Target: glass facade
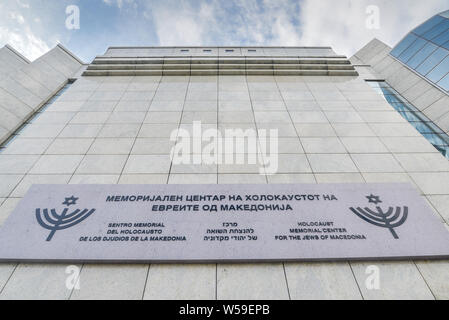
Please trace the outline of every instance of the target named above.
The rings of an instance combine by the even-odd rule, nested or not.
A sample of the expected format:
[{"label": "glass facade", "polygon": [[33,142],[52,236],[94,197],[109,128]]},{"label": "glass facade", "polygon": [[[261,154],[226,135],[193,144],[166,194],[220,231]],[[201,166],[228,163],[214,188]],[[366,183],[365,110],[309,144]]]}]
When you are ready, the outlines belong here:
[{"label": "glass facade", "polygon": [[449,158],[449,136],[447,135],[437,126],[421,112],[411,104],[404,98],[385,81],[367,81],[368,84],[378,93],[383,96],[386,101],[404,118],[415,127],[415,129],[419,132],[440,152],[447,158]]},{"label": "glass facade", "polygon": [[412,31],[391,51],[391,55],[399,60],[421,75],[447,92],[449,92],[449,10],[433,17]]}]

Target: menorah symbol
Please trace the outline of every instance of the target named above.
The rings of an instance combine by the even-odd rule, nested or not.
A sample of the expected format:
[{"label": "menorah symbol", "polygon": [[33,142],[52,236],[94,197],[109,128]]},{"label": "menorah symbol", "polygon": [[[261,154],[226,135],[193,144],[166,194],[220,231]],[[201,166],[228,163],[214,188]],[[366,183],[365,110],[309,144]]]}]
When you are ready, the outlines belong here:
[{"label": "menorah symbol", "polygon": [[[68,212],[68,208],[64,209],[61,214],[58,214],[55,209],[48,210],[47,208],[42,210],[38,208],[36,211],[36,218],[38,222],[42,227],[51,231],[46,241],[51,241],[56,232],[57,231],[67,229],[76,225],[80,223],[86,219],[95,212],[95,209],[88,210],[88,209],[81,210],[77,209],[69,214]],[[71,203],[67,203],[67,197],[66,200],[67,205],[74,204],[77,199]]]},{"label": "menorah symbol", "polygon": [[388,211],[384,212],[381,207],[376,207],[377,212],[373,211],[369,208],[363,209],[359,207],[355,209],[356,208],[350,208],[352,212],[365,221],[376,226],[385,228],[389,229],[395,239],[400,239],[394,229],[402,225],[406,221],[408,214],[408,207],[404,206],[402,212],[401,207],[392,208],[394,207],[389,207]]}]

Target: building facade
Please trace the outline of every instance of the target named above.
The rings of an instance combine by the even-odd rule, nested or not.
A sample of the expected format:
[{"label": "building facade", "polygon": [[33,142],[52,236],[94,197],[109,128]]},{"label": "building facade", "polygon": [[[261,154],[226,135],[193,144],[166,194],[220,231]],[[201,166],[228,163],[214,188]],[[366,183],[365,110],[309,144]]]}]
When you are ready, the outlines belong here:
[{"label": "building facade", "polygon": [[[331,48],[273,47],[157,47],[139,48],[113,47],[89,64],[83,64],[65,48],[59,46],[31,64],[8,46],[0,50],[0,130],[2,143],[0,151],[0,224],[4,222],[32,184],[180,184],[385,183],[406,182],[412,184],[433,208],[436,216],[448,227],[449,217],[449,163],[446,158],[449,111],[448,95],[444,81],[431,81],[402,61],[399,52],[375,39],[350,59],[334,53]],[[449,261],[377,262],[228,264],[163,265],[79,265],[79,289],[66,287],[67,265],[32,264],[0,264],[0,298],[87,299],[91,298],[160,299],[449,299]],[[259,163],[173,163],[170,155],[174,142],[171,136],[175,129],[191,130],[198,121],[202,127],[222,132],[227,129],[275,129],[278,136],[277,169],[273,172],[261,172]],[[368,269],[373,265],[380,269],[380,285],[377,289],[367,286]],[[243,147],[247,157],[252,149]]]}]

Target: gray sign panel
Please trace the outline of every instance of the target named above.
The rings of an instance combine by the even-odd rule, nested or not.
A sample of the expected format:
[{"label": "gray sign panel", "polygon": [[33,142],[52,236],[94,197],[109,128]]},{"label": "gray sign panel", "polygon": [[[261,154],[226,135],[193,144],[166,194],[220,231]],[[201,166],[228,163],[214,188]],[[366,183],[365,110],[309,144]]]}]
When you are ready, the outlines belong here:
[{"label": "gray sign panel", "polygon": [[322,185],[39,185],[33,186],[0,230],[0,261],[92,262],[189,262],[290,261],[426,258],[449,258],[449,232],[411,185],[403,184],[328,184]]}]

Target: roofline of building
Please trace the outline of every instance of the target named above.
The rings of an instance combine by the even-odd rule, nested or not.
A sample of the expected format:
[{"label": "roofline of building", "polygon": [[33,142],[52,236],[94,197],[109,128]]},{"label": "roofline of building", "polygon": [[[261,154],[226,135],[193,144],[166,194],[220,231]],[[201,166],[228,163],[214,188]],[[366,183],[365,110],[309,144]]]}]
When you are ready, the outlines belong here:
[{"label": "roofline of building", "polygon": [[96,56],[94,60],[98,58],[101,59],[156,59],[161,58],[159,59],[168,58],[178,59],[197,58],[211,58],[216,59],[217,57],[222,58],[220,57],[227,58],[236,58],[240,59],[245,58],[249,59],[260,58],[269,59],[278,58],[313,59],[311,58],[324,59],[348,59],[348,57],[343,55],[327,56],[300,56],[296,55],[288,56],[266,56],[260,55],[252,56],[228,56],[230,55],[222,56],[212,56],[190,55],[170,55],[148,56],[115,56],[99,55],[101,56]]},{"label": "roofline of building", "polygon": [[56,47],[58,47],[64,51],[78,62],[83,65],[85,65],[87,64],[80,59],[74,54],[69,50],[61,44],[59,42]]},{"label": "roofline of building", "polygon": [[18,51],[8,44],[5,44],[4,48],[6,48],[13,52],[16,55],[23,60],[28,64],[32,62],[25,57],[25,56],[18,52]]},{"label": "roofline of building", "polygon": [[437,15],[441,15],[446,18],[447,17],[443,15],[445,14],[449,14],[449,10],[444,10],[446,11],[443,11],[437,14]]},{"label": "roofline of building", "polygon": [[302,49],[332,49],[332,47],[326,46],[298,46],[112,46],[107,49],[161,49],[184,48],[270,48],[277,49],[275,48]]}]

